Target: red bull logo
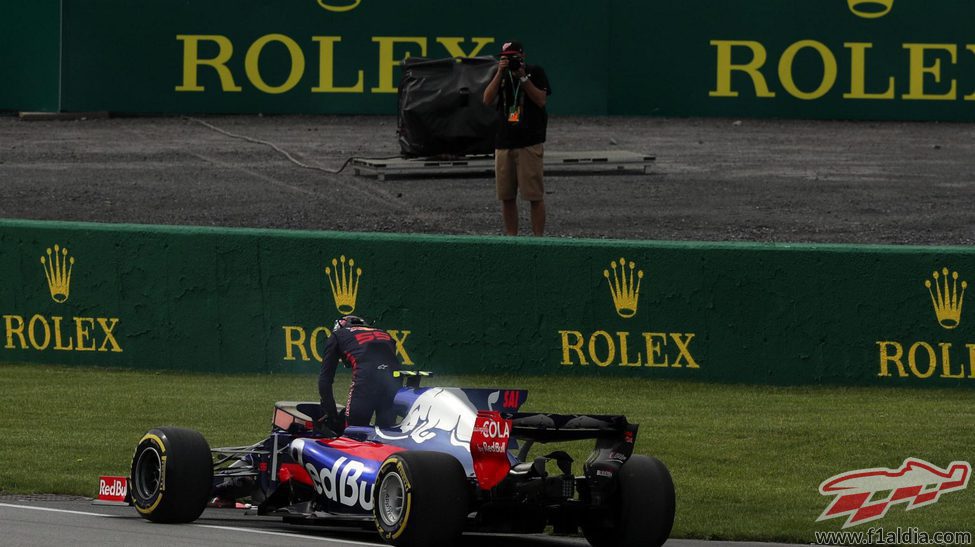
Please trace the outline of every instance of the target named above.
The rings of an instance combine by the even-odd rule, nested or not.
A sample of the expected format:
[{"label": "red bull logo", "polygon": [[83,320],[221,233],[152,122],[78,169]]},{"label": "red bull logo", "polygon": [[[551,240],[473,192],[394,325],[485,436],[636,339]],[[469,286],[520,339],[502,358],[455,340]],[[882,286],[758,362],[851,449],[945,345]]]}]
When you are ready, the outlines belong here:
[{"label": "red bull logo", "polygon": [[98,500],[102,502],[126,503],[128,494],[128,481],[127,477],[106,476],[102,476],[99,480]]},{"label": "red bull logo", "polygon": [[906,511],[937,503],[943,494],[967,489],[972,467],[969,462],[953,462],[944,470],[928,462],[913,458],[907,458],[899,469],[877,468],[851,471],[829,478],[820,485],[819,490],[823,496],[836,496],[816,522],[843,517],[848,517],[842,528],[846,528],[881,519],[886,515],[892,505],[907,504]]}]

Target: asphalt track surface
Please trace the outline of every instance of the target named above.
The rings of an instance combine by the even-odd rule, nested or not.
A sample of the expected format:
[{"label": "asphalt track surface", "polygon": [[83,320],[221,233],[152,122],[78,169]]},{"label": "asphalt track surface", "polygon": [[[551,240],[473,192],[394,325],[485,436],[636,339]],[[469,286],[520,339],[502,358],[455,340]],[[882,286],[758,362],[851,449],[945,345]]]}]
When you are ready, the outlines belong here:
[{"label": "asphalt track surface", "polygon": [[[547,236],[667,240],[963,245],[975,244],[975,124],[652,118],[581,118],[552,116],[546,151],[623,150],[657,155],[656,165],[647,173],[546,173]],[[502,229],[492,176],[432,176],[384,181],[300,168],[268,146],[233,138],[181,117],[95,119],[71,121],[27,122],[0,114],[0,218],[375,232],[498,235]],[[383,157],[399,153],[393,116],[207,116],[204,120],[224,130],[273,143],[307,164],[335,170],[349,157]],[[527,231],[527,206],[522,204],[522,234]]]},{"label": "asphalt track surface", "polygon": [[[328,527],[286,525],[279,518],[245,515],[243,511],[226,509],[208,509],[194,524],[178,525],[155,524],[142,519],[132,507],[95,505],[88,499],[59,496],[2,496],[0,502],[0,545],[33,547],[75,545],[162,547],[191,545],[210,546],[305,546],[336,547],[385,545],[373,531]],[[589,546],[583,538],[534,535],[465,534],[459,547],[573,547]],[[782,544],[684,540],[669,540],[666,547],[790,547]]]}]

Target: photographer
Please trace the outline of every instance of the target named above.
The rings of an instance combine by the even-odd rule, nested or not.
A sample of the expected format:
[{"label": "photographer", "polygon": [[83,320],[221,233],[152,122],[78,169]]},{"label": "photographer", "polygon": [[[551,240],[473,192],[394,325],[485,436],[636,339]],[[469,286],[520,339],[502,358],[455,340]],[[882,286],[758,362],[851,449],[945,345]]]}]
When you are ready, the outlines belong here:
[{"label": "photographer", "polygon": [[516,196],[519,191],[522,199],[530,202],[532,231],[535,236],[543,236],[545,221],[544,186],[543,181],[543,144],[546,140],[547,114],[545,108],[551,88],[544,69],[538,65],[526,65],[524,48],[520,42],[513,41],[503,44],[497,71],[484,93],[483,100],[487,106],[496,103],[500,117],[495,146],[497,196],[502,201],[502,212],[505,234],[518,235],[518,212]]}]

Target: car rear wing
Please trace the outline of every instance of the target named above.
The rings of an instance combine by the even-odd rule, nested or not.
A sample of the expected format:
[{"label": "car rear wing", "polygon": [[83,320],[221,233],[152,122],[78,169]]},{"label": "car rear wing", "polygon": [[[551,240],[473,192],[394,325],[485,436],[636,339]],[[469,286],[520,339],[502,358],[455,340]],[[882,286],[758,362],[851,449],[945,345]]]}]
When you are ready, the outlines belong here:
[{"label": "car rear wing", "polygon": [[630,424],[624,415],[569,415],[542,413],[504,413],[503,417],[511,420],[512,426],[511,437],[543,443],[589,439],[623,439],[630,443],[634,443],[638,430],[638,424]]}]

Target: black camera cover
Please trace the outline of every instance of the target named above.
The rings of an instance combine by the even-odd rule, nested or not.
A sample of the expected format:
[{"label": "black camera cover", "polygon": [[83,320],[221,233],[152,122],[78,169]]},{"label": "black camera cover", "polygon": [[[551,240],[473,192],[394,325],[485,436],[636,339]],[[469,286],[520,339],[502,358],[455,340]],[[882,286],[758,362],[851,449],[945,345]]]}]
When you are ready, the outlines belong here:
[{"label": "black camera cover", "polygon": [[490,154],[494,152],[495,136],[499,117],[494,108],[483,104],[482,97],[497,68],[497,60],[491,57],[441,59],[409,58],[404,62],[398,97],[398,130],[401,153],[404,157],[451,156]]}]

